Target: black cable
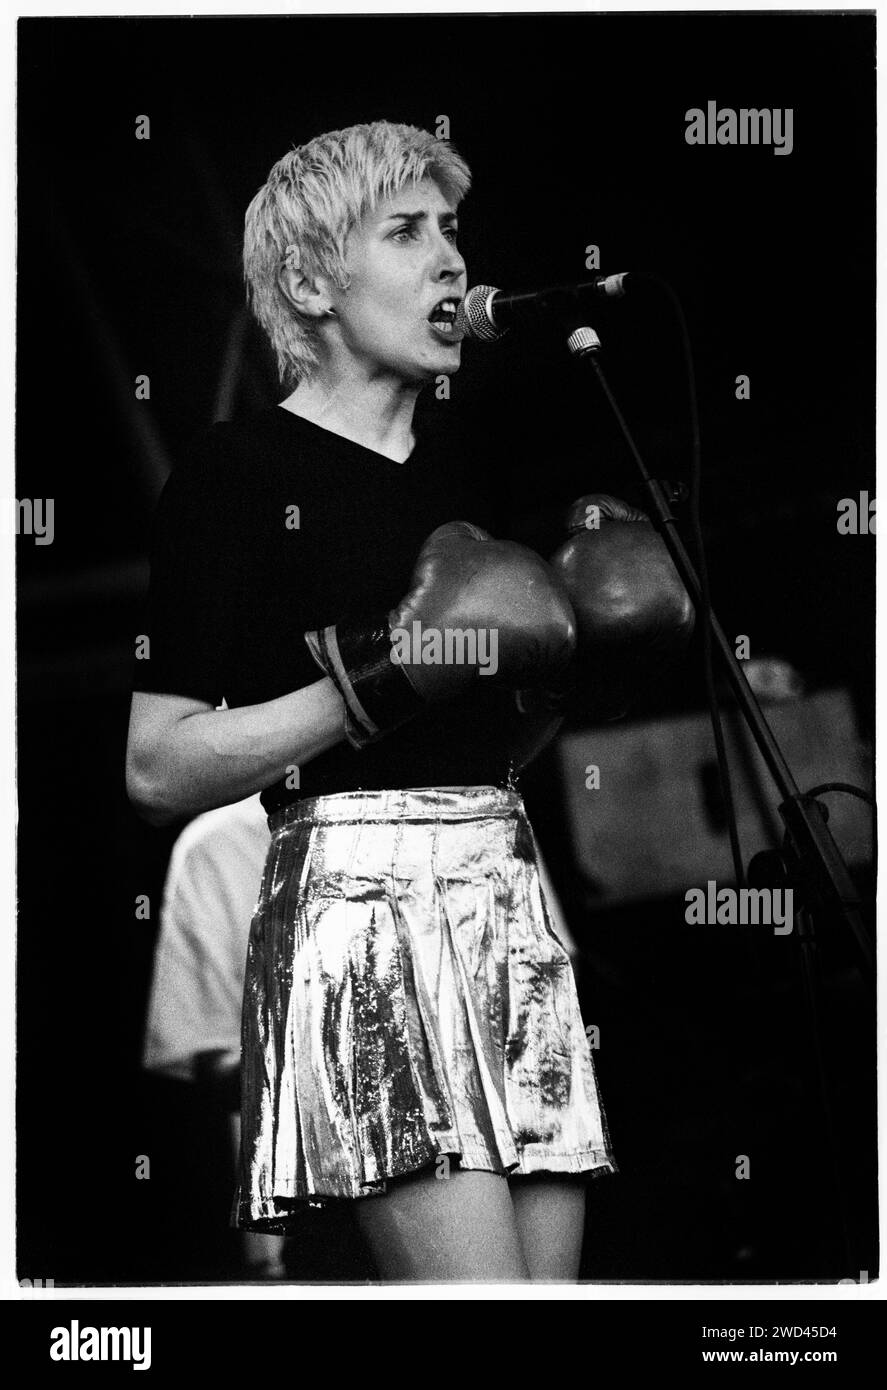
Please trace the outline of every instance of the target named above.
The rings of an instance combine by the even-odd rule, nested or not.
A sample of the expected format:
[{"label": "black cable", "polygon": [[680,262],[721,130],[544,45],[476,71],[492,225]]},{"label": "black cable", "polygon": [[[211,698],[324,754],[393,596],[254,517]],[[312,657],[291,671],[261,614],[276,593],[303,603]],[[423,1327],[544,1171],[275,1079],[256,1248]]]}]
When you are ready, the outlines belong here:
[{"label": "black cable", "polygon": [[849,783],[835,781],[820,784],[803,794],[809,797],[816,797],[827,792],[836,791],[852,795],[866,802],[874,809],[876,805],[874,797],[869,793]]}]

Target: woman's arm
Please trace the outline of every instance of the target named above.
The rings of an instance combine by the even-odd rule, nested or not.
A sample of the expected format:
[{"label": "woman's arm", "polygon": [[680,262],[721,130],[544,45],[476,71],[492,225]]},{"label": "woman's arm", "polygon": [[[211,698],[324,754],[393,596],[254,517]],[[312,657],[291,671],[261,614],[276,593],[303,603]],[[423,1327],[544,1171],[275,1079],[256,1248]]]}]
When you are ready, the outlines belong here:
[{"label": "woman's arm", "polygon": [[126,780],[128,797],[140,815],[152,825],[162,826],[244,798],[285,777],[290,767],[303,765],[344,739],[344,707],[341,695],[328,677],[282,697],[256,705],[221,711],[195,698],[135,691],[133,695],[127,746]]}]

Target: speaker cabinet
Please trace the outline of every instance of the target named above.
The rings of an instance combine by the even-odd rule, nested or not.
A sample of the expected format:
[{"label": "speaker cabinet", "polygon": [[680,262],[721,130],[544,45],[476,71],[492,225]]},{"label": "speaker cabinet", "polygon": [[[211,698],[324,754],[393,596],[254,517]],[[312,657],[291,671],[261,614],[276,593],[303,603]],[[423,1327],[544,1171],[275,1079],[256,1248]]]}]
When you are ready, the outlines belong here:
[{"label": "speaker cabinet", "polygon": [[[707,713],[582,730],[561,736],[557,752],[575,858],[598,902],[616,904],[681,893],[710,879],[729,885],[734,878],[711,723]],[[789,702],[763,704],[764,712],[802,792],[824,782],[843,780],[872,793],[872,748],[859,737],[850,692],[840,688],[823,690]],[[742,718],[733,707],[722,714],[744,866],[758,850],[780,846],[782,835],[777,791]],[[870,865],[873,854],[873,811],[868,804],[846,793],[830,792],[820,798],[829,811],[829,829],[850,867]]]}]

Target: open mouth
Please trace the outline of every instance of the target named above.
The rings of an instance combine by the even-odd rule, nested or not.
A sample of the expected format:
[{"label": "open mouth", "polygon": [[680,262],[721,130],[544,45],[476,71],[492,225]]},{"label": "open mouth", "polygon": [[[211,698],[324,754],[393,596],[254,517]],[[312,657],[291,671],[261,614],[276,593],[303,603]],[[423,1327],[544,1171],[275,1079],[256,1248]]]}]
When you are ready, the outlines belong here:
[{"label": "open mouth", "polygon": [[432,310],[428,317],[428,322],[440,333],[455,338],[463,336],[456,331],[456,317],[459,302],[458,298],[452,297],[441,300]]}]

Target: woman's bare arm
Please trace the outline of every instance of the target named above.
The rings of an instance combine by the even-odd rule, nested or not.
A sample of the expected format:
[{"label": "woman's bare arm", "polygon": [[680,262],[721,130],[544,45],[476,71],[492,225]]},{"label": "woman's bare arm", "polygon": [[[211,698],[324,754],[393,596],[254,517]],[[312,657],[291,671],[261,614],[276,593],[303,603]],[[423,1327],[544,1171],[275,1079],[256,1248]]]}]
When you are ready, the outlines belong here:
[{"label": "woman's bare arm", "polygon": [[290,694],[261,704],[221,711],[204,702],[176,695],[135,692],[132,700],[127,748],[126,776],[128,797],[140,815],[152,825],[165,825],[247,797],[285,777],[293,767],[305,764],[344,739],[344,708],[342,698],[330,678],[324,678]]}]

